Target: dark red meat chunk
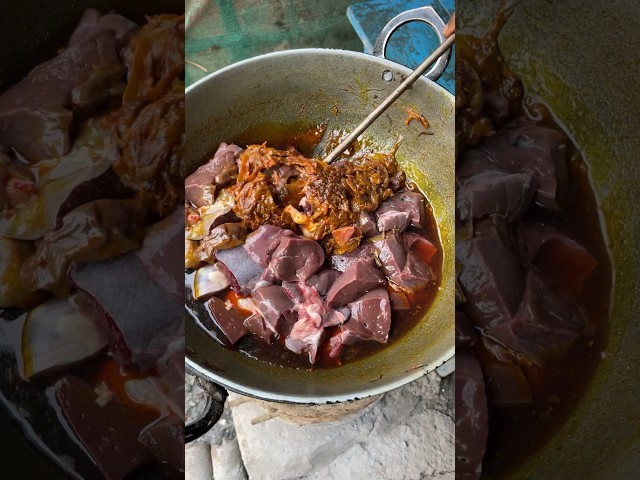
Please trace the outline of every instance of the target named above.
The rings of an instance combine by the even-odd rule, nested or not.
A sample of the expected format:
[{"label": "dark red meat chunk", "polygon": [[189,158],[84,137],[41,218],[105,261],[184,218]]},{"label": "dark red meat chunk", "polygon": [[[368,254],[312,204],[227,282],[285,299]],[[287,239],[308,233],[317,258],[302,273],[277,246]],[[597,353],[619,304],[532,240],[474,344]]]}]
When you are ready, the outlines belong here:
[{"label": "dark red meat chunk", "polygon": [[502,346],[518,355],[526,365],[532,363],[543,367],[548,361],[560,358],[568,351],[578,337],[589,332],[590,327],[575,304],[571,300],[556,289],[552,288],[547,278],[533,267],[528,273],[522,301],[517,311],[510,321],[502,322],[487,330],[487,336],[498,341]]},{"label": "dark red meat chunk", "polygon": [[185,197],[192,203],[198,207],[213,204],[215,199],[215,190],[216,186],[223,186],[231,181],[237,176],[238,170],[236,161],[243,150],[239,147],[235,145],[228,145],[222,142],[211,160],[197,169],[194,173],[188,176],[185,180]]},{"label": "dark red meat chunk", "polygon": [[310,277],[307,281],[307,285],[314,287],[321,295],[325,296],[328,292],[330,288],[337,279],[341,276],[341,272],[333,269],[324,269],[317,274]]},{"label": "dark red meat chunk", "polygon": [[292,231],[283,229],[279,227],[271,225],[261,225],[260,227],[248,235],[245,241],[244,247],[251,258],[264,268],[268,266],[272,254],[278,246],[280,241],[283,236],[291,236],[295,235]]},{"label": "dark red meat chunk", "polygon": [[338,271],[343,272],[347,270],[350,266],[359,261],[363,260],[373,266],[375,262],[375,256],[377,252],[377,248],[371,243],[363,243],[354,251],[338,255],[329,255],[329,263],[332,268]]},{"label": "dark red meat chunk", "polygon": [[117,402],[110,402],[103,406],[98,403],[94,386],[73,375],[68,374],[61,377],[56,383],[54,388],[56,401],[69,426],[107,480],[122,480],[135,470],[152,460],[151,453],[137,440],[143,425],[135,415]]},{"label": "dark red meat chunk", "polygon": [[511,249],[505,244],[496,226],[488,220],[482,224],[482,229],[475,237],[456,243],[456,258],[463,267],[457,280],[467,299],[463,309],[475,325],[484,327],[507,321],[515,312],[521,300],[524,286],[523,276],[517,260]]},{"label": "dark red meat chunk", "polygon": [[292,311],[294,304],[282,287],[278,285],[271,285],[259,288],[253,293],[253,300],[258,311],[267,323],[269,327],[274,333],[278,331],[279,321],[284,313]]},{"label": "dark red meat chunk", "polygon": [[531,262],[554,279],[556,284],[572,293],[577,294],[581,292],[585,283],[590,277],[598,264],[594,256],[583,246],[569,237],[549,226],[527,222],[523,222],[518,227],[518,237],[520,241],[520,252],[525,262]]},{"label": "dark red meat chunk", "polygon": [[487,171],[459,181],[459,189],[456,196],[456,203],[458,218],[463,221],[473,218],[479,218],[485,215],[498,214],[505,217],[510,221],[515,221],[519,220],[532,203],[536,190],[536,183],[528,173],[515,173],[511,174],[495,171]]},{"label": "dark red meat chunk", "polygon": [[364,237],[373,237],[379,235],[379,231],[373,216],[370,212],[362,211],[359,218],[358,223]]},{"label": "dark red meat chunk", "polygon": [[244,324],[245,317],[237,310],[233,308],[228,309],[226,303],[222,300],[216,297],[212,297],[206,304],[207,310],[218,327],[224,334],[232,345],[236,343],[241,338],[248,333],[248,329]]},{"label": "dark red meat chunk", "polygon": [[272,343],[275,335],[274,332],[267,323],[262,316],[256,314],[252,315],[244,320],[244,325],[250,333],[259,338],[263,341],[268,344]]},{"label": "dark red meat chunk", "polygon": [[456,478],[465,479],[479,479],[482,472],[482,462],[486,446],[488,430],[488,413],[484,377],[478,360],[471,354],[467,352],[461,352],[456,355],[455,391],[456,416],[455,439],[456,462],[455,460]]},{"label": "dark red meat chunk", "polygon": [[237,293],[248,294],[255,288],[263,272],[263,268],[248,254],[244,244],[230,249],[220,250],[216,252],[216,259],[223,264],[231,278],[232,287]]},{"label": "dark red meat chunk", "polygon": [[351,319],[345,325],[345,330],[349,329],[352,322],[357,322],[363,327],[366,334],[366,340],[372,340],[381,343],[387,343],[391,319],[391,308],[389,296],[385,288],[379,288],[365,294],[356,301],[349,304],[351,315]]},{"label": "dark red meat chunk", "polygon": [[530,174],[536,185],[535,201],[543,207],[557,211],[562,203],[559,197],[566,191],[568,180],[566,157],[566,139],[560,130],[541,126],[525,119],[517,119],[498,133],[483,138],[477,147],[466,150],[456,166],[456,176],[460,179],[467,179],[482,172],[490,170],[519,174],[523,173]]},{"label": "dark red meat chunk", "polygon": [[343,306],[355,300],[364,294],[384,284],[385,280],[382,273],[365,260],[360,260],[349,267],[334,283],[327,294],[327,303],[329,307]]},{"label": "dark red meat chunk", "polygon": [[305,281],[312,275],[321,268],[325,259],[324,251],[320,245],[314,241],[295,236],[283,236],[280,240],[278,246],[273,252],[269,267],[275,277],[283,281]]},{"label": "dark red meat chunk", "polygon": [[399,233],[395,231],[391,231],[386,233],[383,240],[375,242],[375,244],[378,249],[378,257],[382,265],[382,271],[388,276],[393,278],[399,275],[403,270],[405,266],[407,258],[403,241]]},{"label": "dark red meat chunk", "polygon": [[408,214],[409,218],[409,225],[419,228],[422,228],[426,219],[426,214],[424,198],[420,193],[409,191],[400,191],[381,203],[376,212],[376,216],[378,220],[378,226],[381,231],[386,230],[386,222],[390,222],[389,225],[393,228],[392,224],[396,222],[404,222],[399,219],[405,216],[399,217],[393,214],[399,212]]}]

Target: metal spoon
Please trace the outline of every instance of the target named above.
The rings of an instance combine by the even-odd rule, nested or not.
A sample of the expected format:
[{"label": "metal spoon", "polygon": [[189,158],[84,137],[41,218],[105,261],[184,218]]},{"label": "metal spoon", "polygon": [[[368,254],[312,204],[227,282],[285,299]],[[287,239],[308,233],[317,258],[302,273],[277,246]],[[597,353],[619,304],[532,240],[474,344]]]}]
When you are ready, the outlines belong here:
[{"label": "metal spoon", "polygon": [[324,160],[326,163],[330,163],[337,159],[350,145],[356,139],[391,105],[421,76],[425,73],[430,66],[444,53],[452,46],[455,40],[455,33],[450,36],[419,65],[396,89],[354,129],[352,133],[345,138],[338,146],[334,148]]}]

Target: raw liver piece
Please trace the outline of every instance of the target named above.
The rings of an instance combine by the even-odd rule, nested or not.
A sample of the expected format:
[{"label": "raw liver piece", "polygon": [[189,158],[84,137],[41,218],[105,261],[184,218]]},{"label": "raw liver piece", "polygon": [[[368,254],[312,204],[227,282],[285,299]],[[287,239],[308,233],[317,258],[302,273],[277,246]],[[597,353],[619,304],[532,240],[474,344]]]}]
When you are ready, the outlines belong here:
[{"label": "raw liver piece", "polygon": [[150,453],[137,439],[143,426],[136,417],[117,402],[113,401],[102,406],[96,401],[98,397],[92,385],[73,375],[68,374],[61,377],[54,386],[55,398],[69,426],[108,480],[122,480],[136,469],[152,460]]},{"label": "raw liver piece", "polygon": [[362,231],[363,237],[373,237],[379,235],[379,231],[371,213],[362,211],[359,218],[358,223]]},{"label": "raw liver piece", "polygon": [[402,239],[399,233],[395,231],[385,233],[385,239],[375,242],[375,246],[379,249],[378,256],[382,265],[382,270],[388,277],[395,277],[401,273],[405,266],[407,258]]},{"label": "raw liver piece", "polygon": [[284,313],[293,309],[294,303],[290,298],[282,287],[278,285],[271,285],[259,288],[253,293],[253,298],[257,309],[273,332],[278,332],[279,321]]},{"label": "raw liver piece", "polygon": [[378,219],[378,225],[383,231],[384,221],[381,226],[381,218],[385,218],[391,212],[406,212],[409,216],[409,225],[419,228],[424,227],[424,222],[426,218],[426,213],[424,201],[424,197],[419,193],[406,190],[397,193],[385,201],[381,203],[376,211],[376,215]]},{"label": "raw liver piece", "polygon": [[487,171],[459,181],[459,187],[456,197],[456,206],[460,220],[464,221],[474,218],[479,218],[485,215],[498,214],[513,222],[519,220],[532,203],[536,190],[536,183],[528,173],[518,173],[510,174],[497,171]]},{"label": "raw liver piece", "polygon": [[263,318],[259,315],[255,314],[245,319],[243,323],[250,333],[256,336],[268,344],[272,344],[274,337],[274,333]]},{"label": "raw liver piece", "polygon": [[520,245],[520,255],[526,263],[531,262],[554,279],[556,284],[578,295],[582,290],[585,282],[590,278],[598,263],[592,254],[583,246],[569,237],[549,226],[527,222],[523,222],[518,225],[518,237]]},{"label": "raw liver piece", "polygon": [[250,293],[255,287],[259,280],[263,272],[262,266],[253,259],[247,252],[243,245],[229,249],[216,251],[216,259],[225,266],[231,277],[232,287],[237,293],[246,294]]},{"label": "raw liver piece", "polygon": [[397,291],[393,291],[389,293],[391,305],[391,309],[395,311],[398,310],[406,310],[410,309],[410,305],[407,297],[404,293]]},{"label": "raw liver piece", "polygon": [[343,272],[347,270],[351,265],[361,260],[366,260],[372,267],[375,262],[375,256],[377,252],[377,248],[371,243],[363,243],[354,251],[338,255],[330,255],[329,259],[329,263],[332,268],[338,271]]},{"label": "raw liver piece", "polygon": [[506,246],[496,226],[491,221],[483,222],[481,234],[456,244],[456,259],[463,267],[458,278],[459,284],[468,300],[464,305],[463,309],[474,324],[481,327],[490,326],[508,320],[516,311],[521,299],[524,286],[523,276],[517,260],[511,249]]},{"label": "raw liver piece", "polygon": [[231,344],[235,344],[238,340],[248,333],[248,329],[244,325],[245,318],[240,312],[233,308],[227,309],[226,303],[222,300],[216,297],[212,297],[206,304],[207,311],[211,314],[212,318],[216,324],[228,339]]},{"label": "raw liver piece", "polygon": [[383,288],[378,288],[368,293],[367,293],[354,302],[350,303],[351,318],[345,326],[345,330],[349,329],[353,322],[359,323],[364,329],[358,329],[360,333],[364,330],[366,337],[364,340],[373,340],[380,343],[386,343],[388,339],[388,335],[391,321],[391,307],[388,292]]},{"label": "raw liver piece", "polygon": [[185,179],[185,197],[192,203],[198,207],[213,203],[216,183],[223,185],[234,178],[238,171],[236,161],[240,154],[243,150],[238,146],[221,143],[213,158],[199,168]]},{"label": "raw liver piece", "polygon": [[322,295],[326,295],[333,284],[341,275],[341,272],[331,269],[325,269],[316,274],[309,278],[306,284],[313,287]]},{"label": "raw liver piece", "polygon": [[383,232],[391,230],[402,232],[409,226],[411,219],[411,214],[408,212],[397,211],[392,209],[385,209],[381,206],[376,213],[377,217],[377,226],[380,231]]},{"label": "raw liver piece", "polygon": [[414,252],[420,260],[427,264],[430,262],[433,255],[437,252],[437,248],[429,240],[416,233],[406,232],[403,234],[404,244],[407,252]]},{"label": "raw liver piece", "polygon": [[273,252],[269,267],[275,277],[283,281],[305,281],[312,275],[322,267],[325,257],[323,248],[315,241],[296,236],[285,236],[280,239],[278,246]]},{"label": "raw liver piece", "polygon": [[551,286],[547,278],[537,269],[533,268],[528,272],[522,301],[516,313],[510,321],[500,323],[487,330],[486,335],[493,339],[497,339],[502,346],[535,364],[543,367],[548,361],[560,358],[567,352],[578,336],[589,333],[590,327],[575,304],[566,296]]},{"label": "raw liver piece", "polygon": [[277,248],[281,238],[284,236],[294,236],[293,232],[271,225],[262,225],[248,235],[245,240],[244,247],[251,258],[264,268],[268,266],[273,251]]},{"label": "raw liver piece", "polygon": [[355,300],[364,294],[384,284],[385,279],[381,272],[364,260],[361,260],[351,265],[332,286],[327,295],[326,300],[329,307],[343,306]]},{"label": "raw liver piece", "polygon": [[455,460],[456,478],[473,479],[479,479],[482,472],[482,460],[485,452],[488,430],[488,414],[484,378],[479,362],[472,354],[464,351],[456,354],[455,394],[456,414],[455,443],[456,461]]},{"label": "raw liver piece", "polygon": [[560,206],[558,195],[566,190],[568,182],[565,136],[559,130],[543,127],[521,117],[508,125],[499,133],[484,137],[476,148],[467,149],[456,166],[456,175],[458,179],[466,179],[488,170],[496,170],[508,173],[527,173],[531,175],[536,184],[535,201],[544,207],[553,210],[559,210]]},{"label": "raw liver piece", "polygon": [[422,261],[420,259],[413,251],[410,251],[408,255],[404,268],[401,273],[392,277],[394,282],[402,287],[407,291],[414,293],[418,290],[424,287],[432,281],[433,275],[428,265]]}]

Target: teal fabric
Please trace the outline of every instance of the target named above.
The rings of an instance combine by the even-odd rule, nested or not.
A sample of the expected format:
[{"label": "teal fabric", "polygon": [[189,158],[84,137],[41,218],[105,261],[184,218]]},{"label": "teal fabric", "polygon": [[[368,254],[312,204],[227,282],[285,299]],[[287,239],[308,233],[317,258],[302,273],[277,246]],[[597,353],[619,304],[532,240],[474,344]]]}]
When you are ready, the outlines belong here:
[{"label": "teal fabric", "polygon": [[345,14],[352,0],[186,0],[186,85],[190,84],[212,72],[238,61],[274,51],[307,47],[332,48],[362,51],[362,45]]}]

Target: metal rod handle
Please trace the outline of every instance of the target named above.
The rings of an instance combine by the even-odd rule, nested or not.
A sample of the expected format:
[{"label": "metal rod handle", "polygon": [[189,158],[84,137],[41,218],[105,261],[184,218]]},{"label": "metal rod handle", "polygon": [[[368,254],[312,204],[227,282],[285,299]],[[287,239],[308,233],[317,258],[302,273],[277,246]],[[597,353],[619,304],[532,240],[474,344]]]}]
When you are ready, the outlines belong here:
[{"label": "metal rod handle", "polygon": [[356,139],[392,104],[419,78],[420,78],[435,61],[452,46],[455,40],[455,33],[449,37],[435,50],[430,55],[375,109],[333,150],[329,154],[324,160],[326,163],[330,163],[337,159],[350,145]]}]

